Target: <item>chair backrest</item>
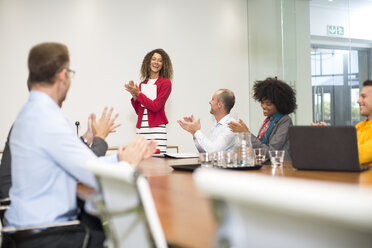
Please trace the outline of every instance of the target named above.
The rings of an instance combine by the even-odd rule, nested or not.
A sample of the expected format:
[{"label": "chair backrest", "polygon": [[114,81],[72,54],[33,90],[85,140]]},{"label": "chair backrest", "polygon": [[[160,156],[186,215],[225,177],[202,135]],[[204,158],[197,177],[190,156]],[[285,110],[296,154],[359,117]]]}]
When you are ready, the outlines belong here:
[{"label": "chair backrest", "polygon": [[1,245],[2,235],[3,218],[5,211],[6,210],[10,207],[9,206],[10,199],[8,198],[4,198],[6,199],[0,199],[0,243]]},{"label": "chair backrest", "polygon": [[243,173],[207,168],[197,170],[194,174],[194,179],[197,187],[213,199],[215,208],[220,213],[218,233],[217,246],[240,247],[367,247],[372,245],[372,189],[350,184],[336,183],[278,177],[274,177],[252,173]]},{"label": "chair backrest", "polygon": [[101,162],[93,161],[87,163],[86,168],[95,174],[101,189],[100,196],[93,203],[97,206],[92,210],[92,201],[87,206],[87,211],[92,212],[98,212],[102,220],[107,238],[110,246],[117,247],[167,247],[166,241],[164,235],[156,210],[150,189],[146,178],[141,175],[129,166],[123,166]]},{"label": "chair backrest", "polygon": [[10,198],[8,197],[6,198],[0,199],[0,232],[2,229],[3,219],[5,211],[9,208],[10,202]]}]

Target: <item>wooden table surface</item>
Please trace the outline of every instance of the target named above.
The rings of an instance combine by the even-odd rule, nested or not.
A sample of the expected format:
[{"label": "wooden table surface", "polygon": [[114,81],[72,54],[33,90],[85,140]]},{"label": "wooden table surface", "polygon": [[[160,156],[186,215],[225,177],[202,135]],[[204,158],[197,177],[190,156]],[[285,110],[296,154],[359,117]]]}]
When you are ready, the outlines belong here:
[{"label": "wooden table surface", "polygon": [[[185,164],[194,164],[198,163],[198,159],[181,159],[159,158],[152,158],[141,163],[139,167],[141,171],[148,179],[158,213],[167,241],[172,244],[175,244],[181,247],[213,247],[214,234],[216,230],[216,224],[210,202],[205,195],[198,191],[193,181],[191,172],[174,171],[170,165]],[[240,173],[254,173],[265,174],[269,176],[290,177],[305,179],[340,182],[354,184],[368,187],[372,187],[372,169],[364,172],[341,172],[319,171],[311,171],[297,170],[292,167],[290,162],[285,162],[283,167],[273,168],[268,164],[257,170],[236,171]],[[78,186],[79,195],[86,199],[94,194],[93,190],[85,186]]]},{"label": "wooden table surface", "polygon": [[[197,190],[195,186],[190,172],[174,171],[170,165],[185,164],[196,164],[198,159],[180,159],[158,158],[152,158],[141,163],[139,168],[148,179],[159,216],[167,241],[174,244],[184,247],[213,247],[213,239],[216,226],[211,205],[207,197]],[[305,171],[293,169],[290,163],[285,163],[283,167],[273,168],[269,165],[265,165],[259,170],[254,170],[238,171],[242,173],[254,173],[265,174],[269,176],[280,176],[329,181],[349,183],[372,187],[372,169],[361,173],[357,172],[340,172],[318,171]]]}]

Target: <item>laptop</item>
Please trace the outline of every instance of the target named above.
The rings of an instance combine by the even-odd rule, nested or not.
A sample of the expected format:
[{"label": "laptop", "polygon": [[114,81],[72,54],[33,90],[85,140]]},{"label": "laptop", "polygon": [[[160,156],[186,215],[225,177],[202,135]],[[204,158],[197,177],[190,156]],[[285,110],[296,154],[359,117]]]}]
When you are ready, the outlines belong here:
[{"label": "laptop", "polygon": [[369,169],[369,165],[360,165],[359,162],[357,136],[355,127],[351,126],[341,126],[335,127],[327,126],[323,127],[303,126],[294,126],[289,129],[290,152],[293,167],[297,169],[306,170],[318,170],[341,171],[361,171]]}]

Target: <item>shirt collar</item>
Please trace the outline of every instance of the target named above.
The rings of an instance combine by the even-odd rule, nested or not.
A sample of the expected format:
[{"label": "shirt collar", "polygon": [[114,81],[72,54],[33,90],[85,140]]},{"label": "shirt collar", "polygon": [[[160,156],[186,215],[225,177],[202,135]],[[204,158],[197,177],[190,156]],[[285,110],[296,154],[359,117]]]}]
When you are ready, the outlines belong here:
[{"label": "shirt collar", "polygon": [[216,125],[216,126],[220,125],[224,125],[225,124],[231,120],[231,115],[229,114],[225,115]]},{"label": "shirt collar", "polygon": [[29,96],[29,101],[38,101],[42,102],[51,106],[53,106],[58,109],[60,109],[60,107],[58,105],[50,96],[43,92],[35,90],[31,90]]}]

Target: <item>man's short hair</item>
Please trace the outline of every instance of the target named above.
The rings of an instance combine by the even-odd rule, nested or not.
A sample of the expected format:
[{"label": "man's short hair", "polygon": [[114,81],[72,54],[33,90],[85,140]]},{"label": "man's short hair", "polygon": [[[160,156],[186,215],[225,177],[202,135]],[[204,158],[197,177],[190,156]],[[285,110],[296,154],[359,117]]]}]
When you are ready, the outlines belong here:
[{"label": "man's short hair", "polygon": [[372,86],[372,80],[367,80],[363,82],[363,87],[366,86]]},{"label": "man's short hair", "polygon": [[220,101],[224,104],[224,108],[226,112],[226,113],[230,113],[230,112],[233,107],[235,103],[235,98],[234,94],[231,90],[225,89],[220,89],[219,88],[217,97],[218,101]]},{"label": "man's short hair", "polygon": [[68,48],[64,44],[56,43],[40,43],[42,44],[35,45],[30,51],[28,59],[28,63],[29,75],[27,83],[29,90],[32,85],[39,83],[44,83],[52,85],[55,80],[55,76],[68,64],[69,60],[69,55]]}]

